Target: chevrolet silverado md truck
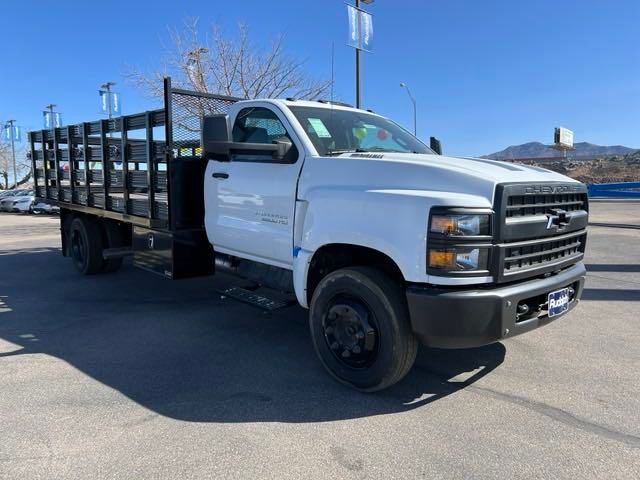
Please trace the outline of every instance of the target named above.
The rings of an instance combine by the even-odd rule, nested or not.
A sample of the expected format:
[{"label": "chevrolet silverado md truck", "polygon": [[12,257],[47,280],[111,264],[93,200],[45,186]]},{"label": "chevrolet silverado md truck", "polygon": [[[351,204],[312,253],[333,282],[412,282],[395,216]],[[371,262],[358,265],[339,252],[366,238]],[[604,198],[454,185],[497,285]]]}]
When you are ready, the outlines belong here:
[{"label": "chevrolet silverado md truck", "polygon": [[[167,77],[164,87],[164,109],[29,133],[36,197],[59,204],[63,255],[69,256],[82,275],[116,271],[125,256],[132,254],[134,265],[173,279],[231,271],[270,291],[290,292],[309,313],[311,339],[322,365],[339,381],[367,392],[389,387],[405,376],[414,362],[419,342],[432,347],[457,348],[480,346],[535,329],[569,312],[582,294],[588,203],[585,185],[561,175],[539,168],[482,159],[446,157],[430,148],[386,117],[333,102],[286,100],[243,100],[173,88]],[[234,288],[229,295],[260,303],[266,299],[254,291]]]}]

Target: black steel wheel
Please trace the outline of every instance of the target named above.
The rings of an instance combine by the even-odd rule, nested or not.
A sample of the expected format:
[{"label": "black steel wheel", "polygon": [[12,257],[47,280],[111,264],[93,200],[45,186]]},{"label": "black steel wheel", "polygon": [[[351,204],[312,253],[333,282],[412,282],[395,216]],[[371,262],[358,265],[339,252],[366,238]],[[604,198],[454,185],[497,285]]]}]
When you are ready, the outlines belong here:
[{"label": "black steel wheel", "polygon": [[321,280],[313,295],[310,314],[310,330],[315,349],[324,367],[339,381],[362,391],[378,391],[395,384],[405,376],[413,365],[417,353],[418,343],[410,328],[407,308],[402,286],[378,270],[368,267],[351,267],[333,272]]},{"label": "black steel wheel", "polygon": [[84,275],[94,274],[102,271],[104,263],[102,255],[103,246],[102,237],[102,233],[98,224],[94,219],[87,217],[76,217],[71,223],[69,230],[69,235],[70,255],[77,270]]}]

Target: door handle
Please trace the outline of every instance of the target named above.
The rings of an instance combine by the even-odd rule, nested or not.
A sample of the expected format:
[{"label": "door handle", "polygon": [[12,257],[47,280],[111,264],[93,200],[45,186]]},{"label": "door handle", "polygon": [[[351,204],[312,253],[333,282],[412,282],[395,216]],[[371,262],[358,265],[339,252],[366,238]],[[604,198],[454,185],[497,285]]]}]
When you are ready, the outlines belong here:
[{"label": "door handle", "polygon": [[224,172],[214,172],[212,175],[213,178],[221,179],[225,179],[229,178],[229,174]]}]

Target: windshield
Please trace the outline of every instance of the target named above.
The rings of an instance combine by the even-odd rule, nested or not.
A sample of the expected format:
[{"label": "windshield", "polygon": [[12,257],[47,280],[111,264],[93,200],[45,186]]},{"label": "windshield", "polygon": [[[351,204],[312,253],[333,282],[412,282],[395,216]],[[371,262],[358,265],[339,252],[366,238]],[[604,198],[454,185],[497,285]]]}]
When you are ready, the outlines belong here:
[{"label": "windshield", "polygon": [[392,121],[379,116],[359,111],[311,107],[291,106],[289,107],[304,129],[320,155],[324,156],[350,152],[390,152],[413,153],[435,153],[412,135]]}]

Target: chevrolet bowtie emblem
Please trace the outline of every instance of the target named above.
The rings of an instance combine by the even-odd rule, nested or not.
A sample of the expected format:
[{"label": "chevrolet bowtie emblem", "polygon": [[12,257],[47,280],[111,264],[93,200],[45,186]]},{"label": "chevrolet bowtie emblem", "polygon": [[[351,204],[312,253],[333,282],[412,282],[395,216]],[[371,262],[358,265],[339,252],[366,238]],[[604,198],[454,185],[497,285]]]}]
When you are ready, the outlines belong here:
[{"label": "chevrolet bowtie emblem", "polygon": [[550,230],[553,226],[557,226],[560,230],[570,223],[570,217],[567,217],[567,211],[557,208],[551,209],[551,213],[547,214],[548,219],[546,228]]}]

